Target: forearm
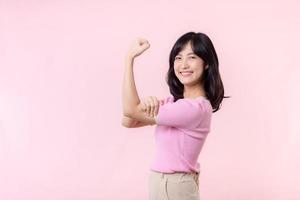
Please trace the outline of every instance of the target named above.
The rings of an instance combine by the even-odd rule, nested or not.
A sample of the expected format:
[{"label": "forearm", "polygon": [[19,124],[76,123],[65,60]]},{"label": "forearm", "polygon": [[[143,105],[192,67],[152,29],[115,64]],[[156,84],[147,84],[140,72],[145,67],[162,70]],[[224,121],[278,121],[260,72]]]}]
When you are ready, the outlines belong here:
[{"label": "forearm", "polygon": [[134,58],[133,58],[130,56],[126,56],[125,59],[125,67],[123,81],[122,94],[123,114],[127,114],[132,112],[132,111],[136,109],[140,102],[140,100],[137,91],[134,79],[134,74],[133,70]]}]

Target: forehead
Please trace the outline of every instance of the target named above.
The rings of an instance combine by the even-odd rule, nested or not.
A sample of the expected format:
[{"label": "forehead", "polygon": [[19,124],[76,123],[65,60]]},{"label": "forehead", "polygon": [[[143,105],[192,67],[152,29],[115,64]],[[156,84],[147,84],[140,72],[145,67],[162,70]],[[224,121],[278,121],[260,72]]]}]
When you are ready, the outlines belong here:
[{"label": "forehead", "polygon": [[192,49],[191,44],[189,41],[182,49],[178,54],[179,55],[187,55],[194,54],[193,50]]}]

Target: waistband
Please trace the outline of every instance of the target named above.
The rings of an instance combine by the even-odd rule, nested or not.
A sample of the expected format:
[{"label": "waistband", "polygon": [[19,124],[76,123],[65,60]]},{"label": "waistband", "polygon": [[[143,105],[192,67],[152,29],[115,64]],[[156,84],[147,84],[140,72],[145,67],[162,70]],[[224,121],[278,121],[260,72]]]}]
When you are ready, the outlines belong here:
[{"label": "waistband", "polygon": [[180,180],[185,179],[184,177],[188,176],[192,176],[192,177],[196,182],[198,186],[199,184],[199,172],[180,172],[168,173],[160,172],[152,170],[150,170],[150,172],[163,179],[167,179],[172,178],[170,179]]},{"label": "waistband", "polygon": [[149,170],[152,172],[163,175],[176,175],[189,174],[194,175],[192,174],[196,175],[199,175],[199,172],[178,172],[170,173],[160,172],[152,170]]}]

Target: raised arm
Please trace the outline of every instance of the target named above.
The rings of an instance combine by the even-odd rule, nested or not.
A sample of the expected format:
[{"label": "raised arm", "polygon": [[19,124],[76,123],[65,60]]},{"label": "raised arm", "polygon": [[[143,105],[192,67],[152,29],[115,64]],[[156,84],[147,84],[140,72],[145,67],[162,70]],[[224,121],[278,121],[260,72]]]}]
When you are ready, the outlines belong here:
[{"label": "raised arm", "polygon": [[140,99],[137,92],[134,77],[133,66],[135,57],[139,55],[144,51],[150,47],[148,41],[144,39],[139,38],[134,41],[134,42],[130,50],[127,54],[125,58],[125,66],[122,91],[122,95],[123,115],[125,116],[139,121],[151,124],[156,124],[155,118],[153,117],[148,117],[145,111],[143,111]]},{"label": "raised arm", "polygon": [[140,99],[137,92],[135,83],[134,78],[133,66],[134,62],[134,57],[130,56],[132,55],[127,55],[125,58],[125,66],[123,82],[122,95],[123,113],[124,115],[128,115],[130,113],[134,110],[136,110],[136,108],[139,104],[140,103]]}]

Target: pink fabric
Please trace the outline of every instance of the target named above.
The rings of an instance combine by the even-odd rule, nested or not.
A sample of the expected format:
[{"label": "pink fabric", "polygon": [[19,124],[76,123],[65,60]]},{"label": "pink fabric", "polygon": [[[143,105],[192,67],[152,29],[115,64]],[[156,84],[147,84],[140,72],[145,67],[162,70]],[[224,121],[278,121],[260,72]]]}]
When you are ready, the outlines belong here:
[{"label": "pink fabric", "polygon": [[156,147],[156,152],[153,163],[150,168],[155,171],[167,173],[182,172],[200,172],[200,165],[197,160],[208,133],[210,132],[210,127],[212,112],[212,107],[209,101],[204,97],[199,97],[195,99],[180,99],[174,102],[174,96],[169,96],[163,100],[163,105],[160,106],[156,120],[157,124],[154,135]]}]

